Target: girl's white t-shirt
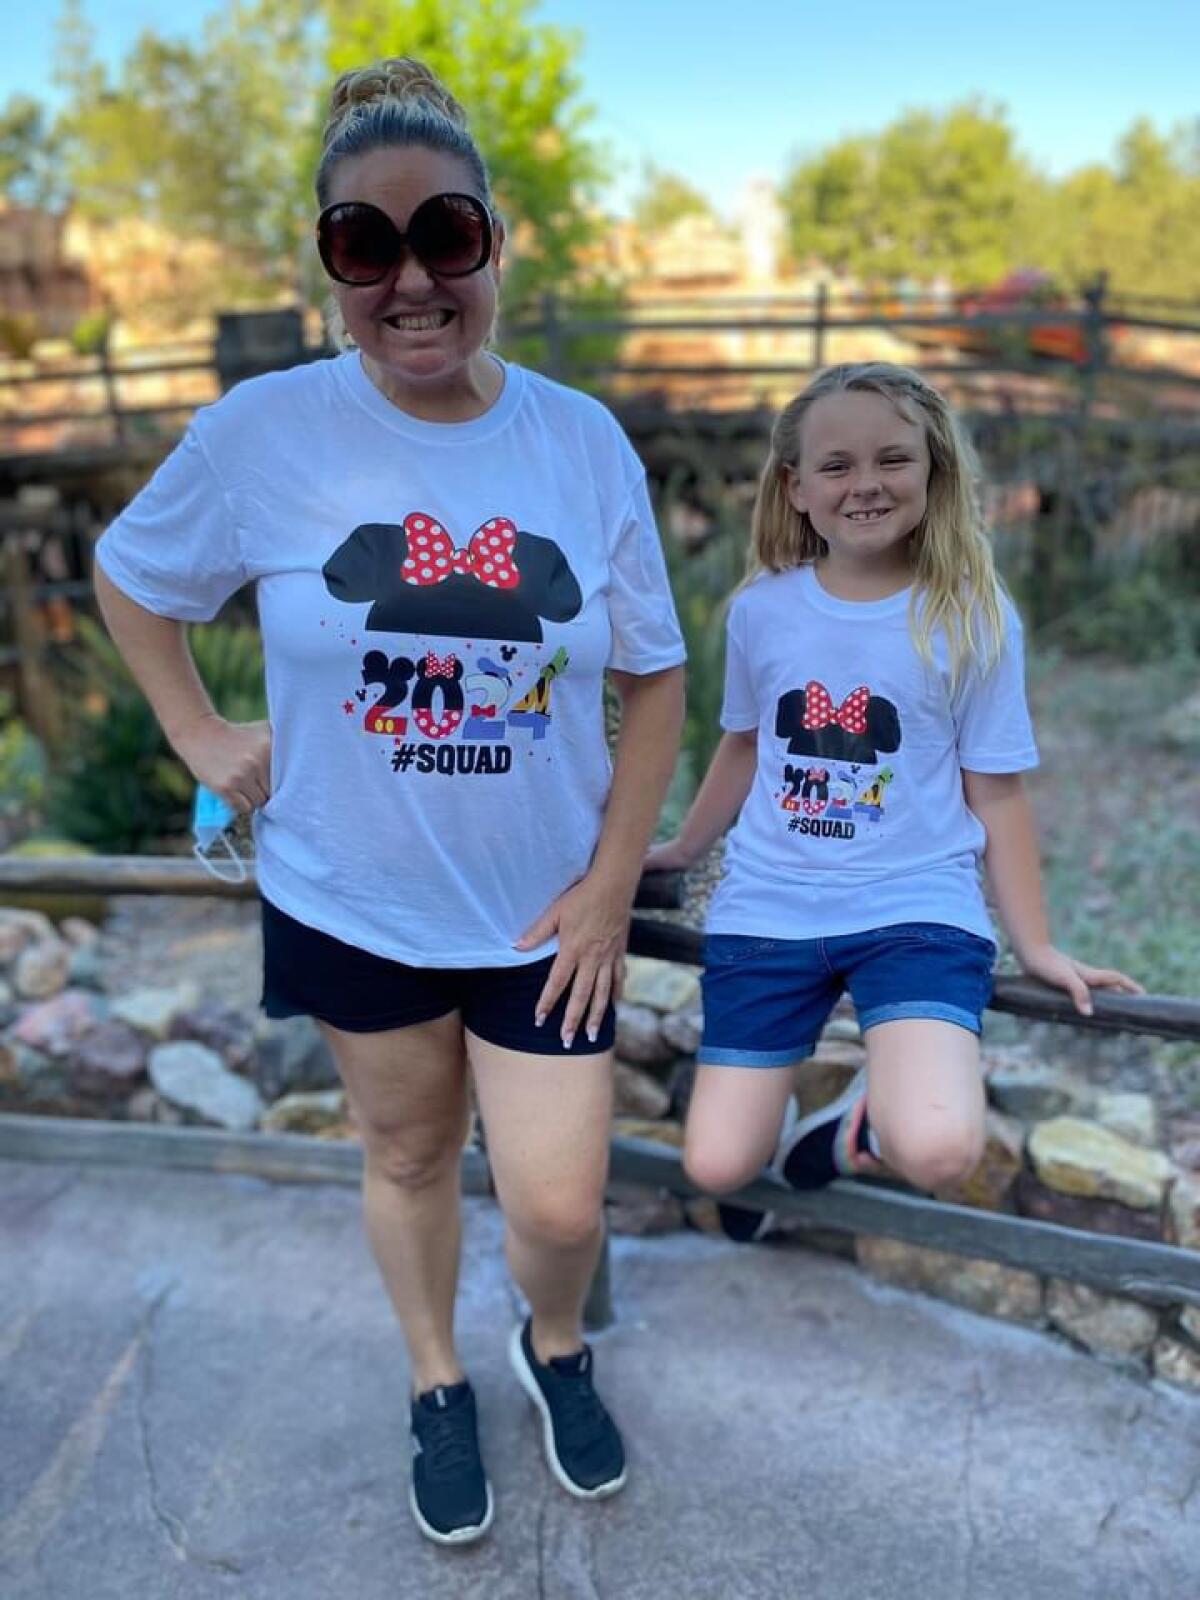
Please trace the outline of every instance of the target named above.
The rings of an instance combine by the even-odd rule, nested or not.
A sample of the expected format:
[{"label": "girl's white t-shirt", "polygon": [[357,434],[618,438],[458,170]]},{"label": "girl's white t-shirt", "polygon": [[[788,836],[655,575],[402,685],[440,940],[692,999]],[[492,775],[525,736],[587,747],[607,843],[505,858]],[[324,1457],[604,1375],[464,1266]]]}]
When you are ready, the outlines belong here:
[{"label": "girl's white t-shirt", "polygon": [[261,892],[284,912],[349,944],[410,964],[451,967],[520,965],[554,950],[554,940],[528,953],[513,942],[591,864],[611,778],[604,728],[601,681],[606,667],[644,675],[680,664],[684,651],[641,465],[615,420],[597,401],[508,364],[500,397],[482,417],[454,425],[418,421],[396,408],[372,385],[356,352],[245,382],[195,417],[185,438],[97,544],[99,565],[120,589],[151,612],[187,621],[208,621],[243,584],[256,585],[273,740],[271,800],[254,818]]},{"label": "girl's white t-shirt", "polygon": [[827,594],[811,564],[782,574],[762,574],[736,597],[729,611],[723,727],[731,732],[757,729],[757,763],[752,789],[727,843],[725,874],[710,905],[709,932],[798,939],[853,933],[915,920],[944,923],[994,939],[978,876],[986,832],[965,801],[961,772],[1012,773],[1035,767],[1038,757],[1025,698],[1021,624],[1011,602],[1003,601],[1005,633],[999,658],[986,673],[970,666],[953,686],[945,637],[935,633],[932,668],[922,659],[910,634],[910,590],[873,602],[849,602]]}]

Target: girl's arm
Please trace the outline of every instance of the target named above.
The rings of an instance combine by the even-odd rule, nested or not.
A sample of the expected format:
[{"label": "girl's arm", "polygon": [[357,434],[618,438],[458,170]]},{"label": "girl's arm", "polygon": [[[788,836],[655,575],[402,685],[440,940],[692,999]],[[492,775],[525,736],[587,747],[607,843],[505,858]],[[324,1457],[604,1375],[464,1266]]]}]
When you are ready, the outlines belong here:
[{"label": "girl's arm", "polygon": [[1043,898],[1038,847],[1032,809],[1020,774],[989,774],[963,771],[963,786],[967,803],[986,829],[985,864],[999,915],[1021,966],[1030,975],[1068,992],[1078,1011],[1089,1016],[1093,1010],[1089,988],[1111,988],[1130,993],[1144,993],[1142,986],[1120,971],[1094,968],[1059,951],[1051,942]]},{"label": "girl's arm", "polygon": [[642,870],[643,855],[656,823],[676,759],[684,709],[684,670],[682,666],[644,675],[609,669],[621,703],[621,723],[616,746],[613,777],[599,840],[588,873],[557,898],[517,942],[516,949],[533,949],[557,931],[559,947],[535,1011],[539,1024],[569,985],[571,991],[562,1026],[562,1037],[568,1044],[582,1023],[591,1039],[596,1037],[609,1001],[619,995],[631,907]]},{"label": "girl's arm", "polygon": [[732,825],[751,790],[757,759],[757,729],[725,733],[714,755],[704,779],[676,837],[652,848],[645,859],[645,870],[660,871],[685,869],[703,856],[718,838]]},{"label": "girl's arm", "polygon": [[218,715],[194,665],[183,623],[149,611],[117,588],[97,563],[93,577],[101,615],[121,655],[150,704],[168,740],[198,782],[213,790],[239,811],[250,811],[265,803],[270,794],[270,731],[268,723],[232,724]]}]

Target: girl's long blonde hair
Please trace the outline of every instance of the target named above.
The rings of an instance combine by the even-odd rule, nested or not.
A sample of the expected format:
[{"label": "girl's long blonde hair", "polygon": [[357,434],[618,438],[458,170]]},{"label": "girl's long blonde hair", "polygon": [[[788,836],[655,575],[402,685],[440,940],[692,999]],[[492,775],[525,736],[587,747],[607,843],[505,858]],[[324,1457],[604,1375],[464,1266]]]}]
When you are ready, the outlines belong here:
[{"label": "girl's long blonde hair", "polygon": [[747,581],[761,571],[783,572],[818,560],[829,548],[806,514],[795,509],[788,496],[788,475],[799,467],[804,419],[815,401],[841,391],[873,393],[889,401],[906,421],[925,429],[931,464],[925,513],[911,536],[914,561],[914,582],[909,618],[914,641],[924,660],[933,663],[932,639],[939,628],[945,632],[954,682],[972,661],[985,671],[997,658],[1003,636],[1001,588],[983,526],[978,493],[979,468],[974,449],[943,396],[914,370],[888,362],[841,364],[822,373],[781,411],[772,431],[770,453],[760,479],[753,515],[751,549]]}]

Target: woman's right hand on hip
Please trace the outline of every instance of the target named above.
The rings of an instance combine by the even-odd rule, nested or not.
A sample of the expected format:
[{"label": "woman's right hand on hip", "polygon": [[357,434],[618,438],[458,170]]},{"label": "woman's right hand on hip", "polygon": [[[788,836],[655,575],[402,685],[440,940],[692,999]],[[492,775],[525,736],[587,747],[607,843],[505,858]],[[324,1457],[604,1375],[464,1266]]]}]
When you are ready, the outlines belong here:
[{"label": "woman's right hand on hip", "polygon": [[271,792],[270,772],[272,735],[269,722],[232,723],[212,713],[199,719],[174,740],[175,749],[197,781],[217,794],[239,812],[250,812],[266,804]]}]

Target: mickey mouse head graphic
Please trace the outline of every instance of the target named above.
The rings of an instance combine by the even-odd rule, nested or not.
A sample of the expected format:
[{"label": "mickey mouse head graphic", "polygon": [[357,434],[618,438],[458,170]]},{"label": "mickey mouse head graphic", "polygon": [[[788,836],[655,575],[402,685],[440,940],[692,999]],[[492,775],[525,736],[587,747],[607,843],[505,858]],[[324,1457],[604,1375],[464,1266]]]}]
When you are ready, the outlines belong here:
[{"label": "mickey mouse head graphic", "polygon": [[857,687],[838,705],[823,684],[811,679],[805,688],[787,692],[778,701],[775,734],[788,740],[788,754],[816,756],[828,760],[875,764],[879,752],[891,753],[898,749],[901,741],[900,721],[896,707],[884,697],[873,695],[865,684]]},{"label": "mickey mouse head graphic", "polygon": [[[381,686],[381,693],[364,717],[364,727],[368,732],[384,734],[405,733],[407,724],[404,718],[395,716],[394,709],[402,704],[408,692],[408,683],[417,670],[413,662],[405,656],[398,656],[390,660],[384,651],[372,650],[363,655],[362,678],[364,686],[375,684]],[[363,697],[365,691],[359,691],[359,698]]]},{"label": "mickey mouse head graphic", "polygon": [[369,631],[543,642],[542,620],[569,622],[581,610],[582,596],[577,579],[554,540],[521,530],[507,517],[492,517],[481,525],[463,547],[458,547],[444,525],[426,512],[411,512],[401,525],[369,523],[358,526],[325,563],[322,573],[331,596],[345,602],[373,601],[366,623]]}]

